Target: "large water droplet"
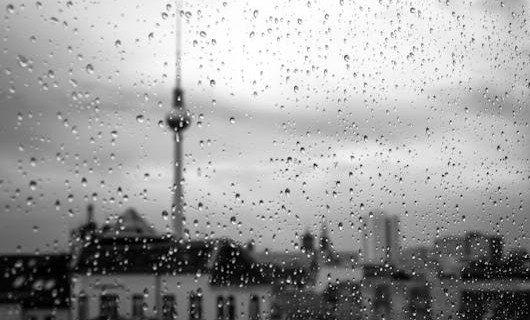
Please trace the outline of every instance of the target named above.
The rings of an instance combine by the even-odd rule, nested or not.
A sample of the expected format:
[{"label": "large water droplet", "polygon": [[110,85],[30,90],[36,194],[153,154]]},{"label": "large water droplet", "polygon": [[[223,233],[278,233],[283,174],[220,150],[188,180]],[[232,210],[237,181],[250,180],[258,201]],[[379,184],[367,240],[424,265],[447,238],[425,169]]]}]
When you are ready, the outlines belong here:
[{"label": "large water droplet", "polygon": [[90,74],[93,74],[94,70],[94,68],[92,64],[87,64],[85,68],[86,72]]},{"label": "large water droplet", "polygon": [[18,55],[17,57],[17,61],[19,65],[19,66],[24,68],[28,67],[29,63],[29,61],[26,57],[22,55]]}]

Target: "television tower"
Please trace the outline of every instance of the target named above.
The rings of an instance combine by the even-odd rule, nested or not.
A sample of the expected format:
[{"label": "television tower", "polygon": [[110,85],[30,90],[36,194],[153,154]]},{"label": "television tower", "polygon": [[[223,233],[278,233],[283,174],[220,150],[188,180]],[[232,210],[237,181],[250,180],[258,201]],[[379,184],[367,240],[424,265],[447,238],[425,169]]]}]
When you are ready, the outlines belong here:
[{"label": "television tower", "polygon": [[183,224],[184,220],[183,211],[183,202],[182,171],[183,165],[182,154],[183,132],[190,123],[190,114],[185,107],[183,97],[183,91],[181,88],[181,24],[182,0],[176,0],[176,28],[175,32],[176,36],[176,86],[174,90],[173,103],[173,107],[167,116],[166,120],[167,124],[174,134],[174,160],[173,164],[174,176],[174,180],[172,189],[173,193],[173,201],[171,211],[171,215],[174,237],[178,240],[183,239]]}]

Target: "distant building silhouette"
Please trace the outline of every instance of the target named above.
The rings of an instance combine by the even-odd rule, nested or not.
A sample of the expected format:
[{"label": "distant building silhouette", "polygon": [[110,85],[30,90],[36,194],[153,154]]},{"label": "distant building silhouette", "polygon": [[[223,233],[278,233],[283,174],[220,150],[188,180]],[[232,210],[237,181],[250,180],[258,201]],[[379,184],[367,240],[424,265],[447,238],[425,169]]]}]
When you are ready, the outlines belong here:
[{"label": "distant building silhouette", "polygon": [[386,263],[393,264],[397,262],[399,258],[401,249],[400,240],[399,216],[387,215],[383,212],[379,211],[374,211],[361,218],[362,226],[362,239],[363,245],[362,254],[364,263],[373,264],[384,264]]},{"label": "distant building silhouette", "polygon": [[331,250],[331,246],[330,239],[328,233],[327,226],[325,222],[323,222],[321,227],[321,231],[319,244],[321,252],[328,252]]},{"label": "distant building silhouette", "polygon": [[303,235],[301,241],[301,250],[306,253],[314,252],[315,250],[315,243],[314,245],[315,240],[313,235],[311,234],[309,230],[307,230]]},{"label": "distant building silhouette", "polygon": [[502,260],[503,254],[503,241],[501,236],[493,235],[487,235],[483,233],[479,232],[467,232],[464,238],[464,259],[470,261],[482,260],[485,261],[494,261],[498,262]]},{"label": "distant building silhouette", "polygon": [[485,262],[498,264],[502,262],[504,258],[504,241],[501,235],[490,235],[480,232],[474,231],[470,231],[465,234],[457,236],[453,235],[443,236],[435,239],[433,250],[433,259],[437,261],[440,268],[440,273],[445,276],[453,276],[460,273],[463,266],[469,262]]},{"label": "distant building silhouette", "polygon": [[124,212],[114,221],[104,225],[100,232],[102,237],[112,238],[121,237],[121,238],[128,237],[154,237],[158,235],[155,229],[150,225],[147,222],[134,208],[129,208]]}]

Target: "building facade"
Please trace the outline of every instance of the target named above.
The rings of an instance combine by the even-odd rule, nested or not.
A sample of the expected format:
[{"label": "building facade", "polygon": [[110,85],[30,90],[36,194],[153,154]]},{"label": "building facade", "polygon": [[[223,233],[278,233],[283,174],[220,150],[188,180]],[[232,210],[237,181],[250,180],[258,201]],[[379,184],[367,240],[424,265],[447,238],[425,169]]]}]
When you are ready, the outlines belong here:
[{"label": "building facade", "polygon": [[175,319],[204,320],[202,319],[245,320],[268,319],[272,298],[270,281],[262,272],[245,249],[232,241],[227,239],[188,241],[177,240],[172,237],[162,237],[153,234],[150,229],[144,230],[147,225],[138,215],[128,210],[118,220],[120,226],[107,226],[96,230],[92,236],[86,237],[76,263],[73,267],[72,284],[72,309],[75,319],[83,320],[96,319],[159,319],[164,320]]},{"label": "building facade", "polygon": [[393,264],[397,262],[400,256],[401,247],[400,240],[399,217],[392,215],[387,215],[383,212],[379,211],[374,211],[361,218],[362,228],[362,241],[363,245],[362,252],[363,262],[369,264]]}]

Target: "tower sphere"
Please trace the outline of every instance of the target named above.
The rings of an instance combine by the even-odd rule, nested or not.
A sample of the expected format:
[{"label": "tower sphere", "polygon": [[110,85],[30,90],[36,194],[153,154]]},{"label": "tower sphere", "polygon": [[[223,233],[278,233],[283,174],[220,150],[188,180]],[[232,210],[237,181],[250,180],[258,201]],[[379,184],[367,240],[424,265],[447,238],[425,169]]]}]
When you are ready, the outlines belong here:
[{"label": "tower sphere", "polygon": [[174,94],[174,100],[173,109],[169,113],[166,119],[167,124],[173,131],[178,132],[184,130],[190,123],[191,119],[189,111],[184,107],[183,98],[183,92],[181,88],[176,88]]}]

